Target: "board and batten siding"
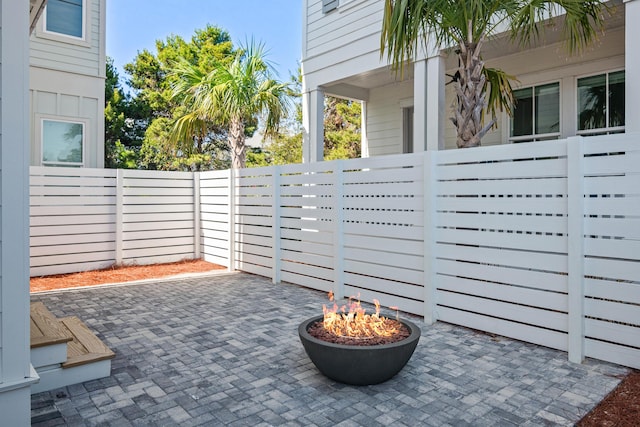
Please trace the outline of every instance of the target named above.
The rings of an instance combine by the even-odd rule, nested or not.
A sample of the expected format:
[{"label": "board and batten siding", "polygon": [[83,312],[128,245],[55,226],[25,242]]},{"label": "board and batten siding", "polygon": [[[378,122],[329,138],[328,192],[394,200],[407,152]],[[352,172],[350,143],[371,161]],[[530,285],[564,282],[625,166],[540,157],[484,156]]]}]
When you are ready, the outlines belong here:
[{"label": "board and batten siding", "polygon": [[53,69],[72,73],[96,76],[104,76],[104,40],[103,14],[105,9],[101,3],[106,0],[86,0],[88,11],[87,17],[86,40],[78,41],[60,36],[50,35],[43,31],[43,18],[42,15],[31,38],[30,49],[30,65],[47,69]]}]

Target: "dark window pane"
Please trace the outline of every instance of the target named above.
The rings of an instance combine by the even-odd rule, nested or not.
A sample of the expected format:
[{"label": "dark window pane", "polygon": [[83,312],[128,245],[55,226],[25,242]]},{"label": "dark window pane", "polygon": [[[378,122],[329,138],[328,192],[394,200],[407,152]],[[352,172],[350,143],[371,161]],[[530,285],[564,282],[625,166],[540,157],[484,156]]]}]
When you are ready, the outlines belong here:
[{"label": "dark window pane", "polygon": [[606,74],[578,79],[577,87],[578,95],[578,130],[598,129],[606,127],[606,98],[607,94],[606,87]]},{"label": "dark window pane", "polygon": [[554,83],[535,87],[535,118],[535,134],[541,134],[559,132],[560,112],[559,87],[559,83]]},{"label": "dark window pane", "polygon": [[609,106],[610,110],[609,117],[609,127],[624,126],[625,124],[625,71],[620,71],[609,74]]},{"label": "dark window pane", "polygon": [[516,104],[511,122],[511,136],[521,136],[533,134],[533,88],[524,88],[513,91]]},{"label": "dark window pane", "polygon": [[54,32],[80,38],[83,36],[82,25],[83,17],[82,4],[82,0],[48,0],[46,12],[46,31]]}]

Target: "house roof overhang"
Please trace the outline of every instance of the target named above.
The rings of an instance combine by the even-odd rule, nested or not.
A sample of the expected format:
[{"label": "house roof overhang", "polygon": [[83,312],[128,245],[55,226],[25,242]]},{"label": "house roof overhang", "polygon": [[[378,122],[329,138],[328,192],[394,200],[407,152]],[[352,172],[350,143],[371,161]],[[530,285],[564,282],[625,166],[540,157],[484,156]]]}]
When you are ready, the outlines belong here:
[{"label": "house roof overhang", "polygon": [[32,33],[38,20],[42,13],[46,5],[47,0],[30,0],[30,33]]}]

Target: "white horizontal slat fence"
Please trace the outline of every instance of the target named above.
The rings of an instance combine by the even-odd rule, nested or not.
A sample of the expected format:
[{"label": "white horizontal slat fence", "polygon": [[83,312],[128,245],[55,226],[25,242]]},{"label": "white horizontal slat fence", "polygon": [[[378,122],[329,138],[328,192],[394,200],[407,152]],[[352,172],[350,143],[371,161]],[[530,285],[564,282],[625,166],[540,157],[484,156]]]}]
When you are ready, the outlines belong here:
[{"label": "white horizontal slat fence", "polygon": [[436,312],[439,319],[563,350],[568,350],[568,315],[567,162],[566,142],[553,141],[530,144],[501,146],[491,150],[483,148],[442,152],[436,156],[435,235]]},{"label": "white horizontal slat fence", "polygon": [[198,257],[229,267],[269,277],[275,282],[288,282],[365,301],[379,300],[384,305],[424,316],[428,324],[438,319],[566,351],[573,362],[588,356],[640,369],[640,135],[627,134],[402,155],[241,170],[183,173],[47,168],[32,168],[31,197],[31,249],[32,275],[84,270],[122,262],[146,263]]},{"label": "white horizontal slat fence", "polygon": [[200,230],[200,217],[199,174],[171,172],[77,168],[31,167],[30,196],[31,276],[58,274],[106,268],[115,264],[147,264],[178,261],[185,259],[200,258],[201,245]]},{"label": "white horizontal slat fence", "polygon": [[37,276],[98,269],[108,267],[116,262],[116,192],[116,171],[103,169],[73,168],[31,167],[30,172],[30,270],[31,276]]},{"label": "white horizontal slat fence", "polygon": [[612,135],[583,145],[583,152],[584,230],[583,250],[584,254],[584,350],[586,356],[640,368],[640,136]]}]

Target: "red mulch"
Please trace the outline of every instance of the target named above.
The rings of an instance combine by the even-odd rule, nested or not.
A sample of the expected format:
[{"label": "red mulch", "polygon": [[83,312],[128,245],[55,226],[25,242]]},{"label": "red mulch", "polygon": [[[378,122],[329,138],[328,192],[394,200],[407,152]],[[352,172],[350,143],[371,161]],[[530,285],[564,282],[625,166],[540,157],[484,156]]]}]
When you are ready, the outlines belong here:
[{"label": "red mulch", "polygon": [[[31,278],[30,283],[30,292],[36,292],[109,283],[116,283],[148,279],[155,279],[187,273],[194,273],[225,269],[225,267],[199,260],[191,260],[174,263],[149,265],[145,266],[121,266],[95,271]],[[576,427],[635,427],[640,426],[640,372],[632,371],[623,381],[590,412],[577,423]]]},{"label": "red mulch", "polygon": [[174,263],[147,265],[115,266],[107,269],[67,274],[38,277],[31,277],[30,282],[30,292],[38,292],[111,283],[117,283],[149,279],[156,279],[188,273],[198,273],[227,268],[200,260],[189,260]]},{"label": "red mulch", "polygon": [[640,372],[633,371],[589,413],[575,425],[578,427],[634,427],[640,426]]}]

